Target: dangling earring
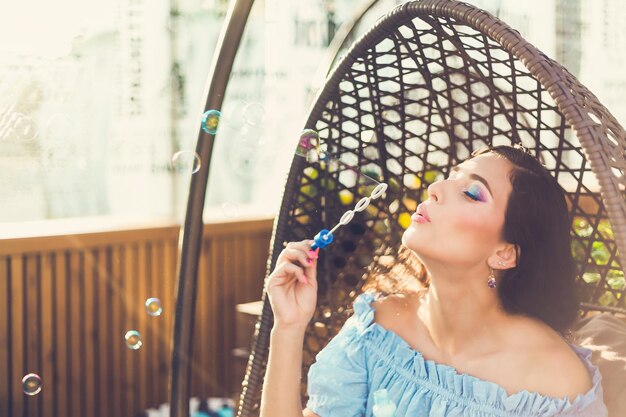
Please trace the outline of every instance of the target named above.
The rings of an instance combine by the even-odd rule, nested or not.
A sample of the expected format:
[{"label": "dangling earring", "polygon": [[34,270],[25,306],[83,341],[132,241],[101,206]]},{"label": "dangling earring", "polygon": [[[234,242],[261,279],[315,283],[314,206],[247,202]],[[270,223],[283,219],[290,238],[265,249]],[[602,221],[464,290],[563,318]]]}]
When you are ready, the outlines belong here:
[{"label": "dangling earring", "polygon": [[490,268],[490,274],[488,279],[487,284],[488,287],[493,289],[496,288],[497,284],[495,278],[494,273],[492,268]]}]

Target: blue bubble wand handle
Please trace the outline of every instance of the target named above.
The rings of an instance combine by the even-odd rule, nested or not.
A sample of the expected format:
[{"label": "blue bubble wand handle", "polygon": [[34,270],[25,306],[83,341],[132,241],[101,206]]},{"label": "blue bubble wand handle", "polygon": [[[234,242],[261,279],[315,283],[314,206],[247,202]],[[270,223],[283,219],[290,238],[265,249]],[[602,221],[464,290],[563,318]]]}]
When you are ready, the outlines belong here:
[{"label": "blue bubble wand handle", "polygon": [[374,189],[369,197],[364,197],[358,202],[353,210],[349,210],[343,214],[338,224],[334,226],[331,230],[323,229],[314,237],[314,242],[311,247],[312,251],[318,248],[322,249],[329,245],[334,240],[333,233],[336,230],[341,226],[346,225],[353,219],[355,212],[362,212],[370,204],[371,200],[380,197],[385,192],[388,187],[386,183],[380,183]]}]

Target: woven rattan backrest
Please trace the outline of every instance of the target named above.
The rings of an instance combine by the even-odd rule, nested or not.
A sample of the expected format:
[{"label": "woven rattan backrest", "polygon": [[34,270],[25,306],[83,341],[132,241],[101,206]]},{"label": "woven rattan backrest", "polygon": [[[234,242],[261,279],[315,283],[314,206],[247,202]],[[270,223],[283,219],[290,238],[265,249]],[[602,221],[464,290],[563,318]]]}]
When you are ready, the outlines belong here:
[{"label": "woven rattan backrest", "polygon": [[[373,190],[371,184],[354,180],[350,166],[389,185],[384,198],[375,200],[346,227],[338,230],[333,244],[322,251],[318,267],[319,294],[318,308],[305,337],[302,394],[306,401],[306,373],[317,352],[334,336],[349,314],[352,301],[362,287],[368,267],[389,249],[393,254],[417,204],[424,199],[427,185],[448,174],[450,167],[466,159],[471,152],[487,145],[520,144],[539,157],[565,190],[572,215],[572,249],[577,263],[581,296],[586,303],[616,309],[625,308],[624,271],[617,249],[626,250],[626,192],[625,131],[603,105],[567,71],[524,40],[521,35],[491,15],[472,6],[448,0],[410,2],[397,7],[351,47],[349,53],[337,65],[316,100],[305,127],[316,130],[328,155],[344,164],[317,163],[295,156],[274,234],[270,271],[284,243],[313,237],[320,229],[334,227],[344,212]],[[253,415],[258,405],[272,320],[270,305],[264,294],[264,313],[259,325],[242,397],[241,415]]]}]

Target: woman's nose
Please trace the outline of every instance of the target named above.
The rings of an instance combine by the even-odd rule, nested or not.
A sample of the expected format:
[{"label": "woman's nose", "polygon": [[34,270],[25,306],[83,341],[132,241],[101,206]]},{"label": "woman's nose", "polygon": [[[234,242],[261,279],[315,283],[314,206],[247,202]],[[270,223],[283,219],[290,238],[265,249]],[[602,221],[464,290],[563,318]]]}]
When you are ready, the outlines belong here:
[{"label": "woman's nose", "polygon": [[427,191],[429,198],[437,202],[440,200],[441,194],[440,196],[440,191],[442,180],[438,181],[436,181],[432,183],[428,186]]}]

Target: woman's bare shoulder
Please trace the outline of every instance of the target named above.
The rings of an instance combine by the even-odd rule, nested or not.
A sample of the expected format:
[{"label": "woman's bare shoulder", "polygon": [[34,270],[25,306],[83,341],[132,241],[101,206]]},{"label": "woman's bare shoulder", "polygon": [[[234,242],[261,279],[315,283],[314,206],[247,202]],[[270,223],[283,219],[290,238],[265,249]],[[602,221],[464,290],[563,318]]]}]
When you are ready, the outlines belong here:
[{"label": "woman's bare shoulder", "polygon": [[592,384],[590,373],[581,359],[576,353],[559,335],[556,331],[542,323],[529,319],[517,329],[519,335],[523,335],[525,342],[520,344],[517,348],[519,354],[523,359],[527,373],[525,390],[537,392],[548,397],[561,398],[567,397],[572,400],[578,395],[588,392]]},{"label": "woman's bare shoulder", "polygon": [[320,416],[307,408],[305,408],[302,413],[303,417],[320,417]]},{"label": "woman's bare shoulder", "polygon": [[[585,365],[567,343],[552,329],[540,321],[524,317],[517,316],[511,319],[503,339],[507,341],[492,358],[493,363],[483,363],[483,368],[471,373],[481,378],[501,384],[509,393],[525,390],[554,398],[569,397],[572,401],[577,395],[586,393],[591,387],[591,378]],[[371,303],[375,311],[375,321],[384,328],[394,331],[416,346],[420,344],[406,332],[409,327],[413,333],[419,328],[411,325],[415,320],[415,314],[421,301],[421,293],[390,294]]]},{"label": "woman's bare shoulder", "polygon": [[589,391],[592,386],[591,376],[586,366],[574,351],[565,342],[561,342],[538,349],[534,352],[535,364],[533,368],[533,372],[529,375],[528,382],[536,391],[548,396],[558,398],[568,397],[570,400],[574,400],[576,396],[584,394]]},{"label": "woman's bare shoulder", "polygon": [[375,301],[371,304],[375,311],[374,316],[374,321],[380,326],[395,333],[404,339],[409,345],[415,349],[420,349],[418,341],[421,339],[417,333],[419,327],[416,322],[416,315],[419,305],[419,293],[399,293],[397,294],[390,294]]},{"label": "woman's bare shoulder", "polygon": [[401,293],[397,294],[391,294],[380,298],[372,302],[371,306],[375,309],[375,316],[374,320],[379,324],[387,328],[393,328],[394,324],[398,323],[398,318],[405,318],[413,315],[416,310],[417,294],[415,293]]}]

